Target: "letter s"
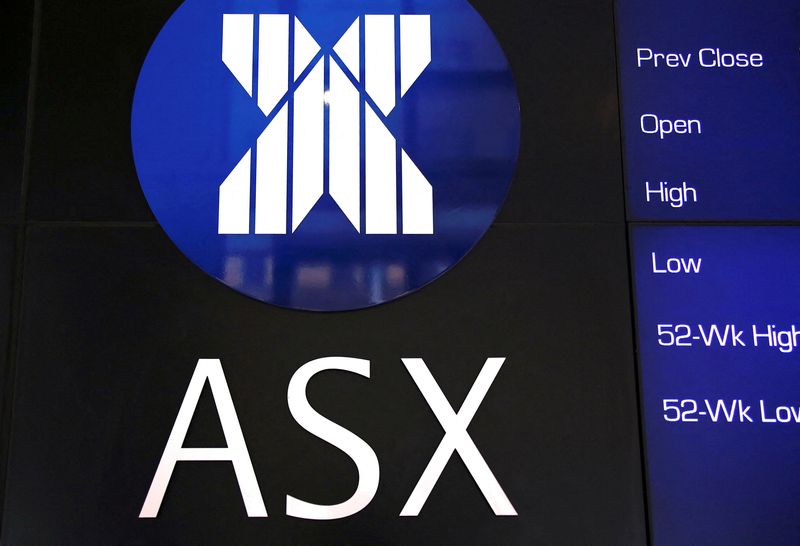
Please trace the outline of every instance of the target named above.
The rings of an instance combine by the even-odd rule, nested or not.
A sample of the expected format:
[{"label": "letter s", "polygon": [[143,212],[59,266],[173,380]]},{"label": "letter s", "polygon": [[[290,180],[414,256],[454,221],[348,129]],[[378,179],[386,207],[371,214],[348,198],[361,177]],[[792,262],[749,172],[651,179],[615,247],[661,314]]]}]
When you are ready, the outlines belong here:
[{"label": "letter s", "polygon": [[295,373],[290,382],[287,396],[289,409],[293,417],[302,428],[346,453],[356,464],[359,478],[356,490],[350,499],[335,505],[319,505],[306,502],[287,495],[286,512],[288,516],[313,520],[330,520],[348,517],[360,511],[370,503],[378,488],[380,473],[378,458],[369,445],[356,435],[319,414],[309,404],[306,394],[306,387],[311,378],[319,372],[327,370],[338,370],[351,372],[370,378],[370,361],[344,357],[328,357],[308,362]]}]

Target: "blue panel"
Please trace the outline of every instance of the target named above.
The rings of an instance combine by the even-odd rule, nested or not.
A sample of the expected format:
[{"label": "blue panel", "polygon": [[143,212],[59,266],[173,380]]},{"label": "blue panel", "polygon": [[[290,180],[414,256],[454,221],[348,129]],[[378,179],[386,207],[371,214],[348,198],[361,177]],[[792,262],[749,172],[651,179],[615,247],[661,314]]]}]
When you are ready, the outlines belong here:
[{"label": "blue panel", "polygon": [[[440,0],[424,2],[382,1],[333,3],[298,0],[289,2],[257,1],[188,0],[171,18],[152,47],[140,75],[133,107],[132,133],[135,161],[142,187],[155,216],[180,250],[202,269],[238,291],[267,302],[292,308],[329,311],[362,308],[392,300],[424,286],[457,263],[487,231],[504,200],[515,169],[519,146],[520,116],[514,81],[504,54],[488,26],[465,0]],[[357,18],[365,14],[430,14],[432,62],[384,122],[387,128],[433,186],[433,235],[369,235],[357,232],[327,192],[294,233],[286,235],[218,235],[219,187],[273,118],[265,116],[221,60],[222,22],[224,13],[287,13],[298,17],[326,53]]]},{"label": "blue panel", "polygon": [[[691,1],[617,0],[617,10],[624,138],[629,213],[633,219],[754,220],[800,220],[800,94],[800,8],[796,0],[701,2]],[[692,127],[673,124],[672,133],[656,132],[656,119],[668,130],[670,122],[696,120]],[[721,68],[719,63],[735,65]],[[672,188],[672,194],[660,191]]]},{"label": "blue panel", "polygon": [[[800,544],[800,520],[797,516],[797,499],[800,494],[800,354],[800,317],[797,303],[800,299],[800,227],[638,227],[633,230],[633,245],[641,375],[653,534],[655,545],[723,544],[727,545]],[[688,267],[689,273],[662,272]],[[719,338],[711,329],[717,325]]]}]

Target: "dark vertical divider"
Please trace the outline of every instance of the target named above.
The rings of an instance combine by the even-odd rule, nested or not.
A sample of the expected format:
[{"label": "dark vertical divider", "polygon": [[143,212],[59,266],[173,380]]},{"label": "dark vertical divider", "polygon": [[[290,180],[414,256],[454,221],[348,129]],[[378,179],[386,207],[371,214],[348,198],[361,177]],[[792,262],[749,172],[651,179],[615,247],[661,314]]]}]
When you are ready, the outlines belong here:
[{"label": "dark vertical divider", "polygon": [[13,0],[3,4],[3,15],[0,19],[0,65],[2,69],[0,82],[0,221],[13,222],[17,220],[20,200],[20,190],[23,166],[23,155],[25,146],[26,108],[28,93],[28,76],[30,68],[30,48],[32,27],[33,1]]},{"label": "dark vertical divider", "polygon": [[641,373],[638,346],[638,338],[635,334],[637,327],[637,318],[636,295],[634,283],[633,253],[631,246],[631,232],[627,206],[628,198],[628,190],[626,182],[623,126],[620,70],[619,61],[619,49],[617,13],[617,2],[612,2],[614,25],[614,37],[618,114],[620,130],[619,134],[620,148],[619,158],[622,175],[620,180],[622,185],[623,204],[626,220],[625,238],[627,251],[628,283],[630,298],[630,313],[632,337],[633,369],[636,394],[641,470],[642,493],[644,517],[644,530],[648,544],[652,544],[650,517],[650,507],[647,474],[647,459],[646,434],[643,411]]},{"label": "dark vertical divider", "polygon": [[[30,162],[30,146],[35,94],[41,7],[41,0],[30,1],[10,1],[2,16],[1,47],[4,68],[9,67],[3,82],[3,91],[9,100],[3,113],[4,121],[2,125],[9,134],[3,134],[0,149],[0,218],[8,224],[0,227],[0,327],[0,337],[3,360],[0,364],[0,507],[4,506],[10,434],[16,372],[16,353],[22,296],[27,212],[26,204]],[[0,530],[3,524],[3,517],[0,513]]]}]

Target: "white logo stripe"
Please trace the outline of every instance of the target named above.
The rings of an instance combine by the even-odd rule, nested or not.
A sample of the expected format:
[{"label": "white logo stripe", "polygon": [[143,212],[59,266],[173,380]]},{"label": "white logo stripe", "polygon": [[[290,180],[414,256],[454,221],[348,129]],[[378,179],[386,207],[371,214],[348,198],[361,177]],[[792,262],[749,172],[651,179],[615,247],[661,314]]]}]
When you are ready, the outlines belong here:
[{"label": "white logo stripe", "polygon": [[334,51],[344,63],[346,68],[357,82],[360,78],[360,19],[356,19],[351,26],[340,39],[334,47]]},{"label": "white logo stripe", "polygon": [[296,81],[309,65],[321,48],[296,16],[295,18],[294,61],[294,77]]},{"label": "white logo stripe", "polygon": [[223,19],[223,30],[222,59],[224,63],[250,96],[252,96],[253,45],[253,38],[254,16],[246,14],[224,14]]},{"label": "white logo stripe", "polygon": [[408,234],[428,235],[433,234],[433,193],[431,185],[409,157],[406,152],[402,151],[402,207],[403,233]]},{"label": "white logo stripe", "polygon": [[324,159],[324,122],[325,100],[324,59],[320,59],[307,77],[296,91],[294,97],[294,134],[293,145],[292,232],[296,230],[316,203],[323,193]]},{"label": "white logo stripe", "polygon": [[288,135],[288,104],[284,104],[280,111],[258,139],[257,144],[255,234],[286,234],[287,173],[288,169],[287,147]]},{"label": "white logo stripe", "polygon": [[431,46],[430,15],[400,15],[401,71],[401,97],[404,96],[425,69],[431,63]]},{"label": "white logo stripe", "polygon": [[388,116],[395,107],[396,92],[395,69],[395,17],[391,15],[366,15],[365,20],[365,77],[366,91],[378,106],[384,115]]},{"label": "white logo stripe", "polygon": [[269,115],[288,90],[289,36],[289,15],[260,15],[259,22],[259,44],[257,101],[260,108],[265,115]]},{"label": "white logo stripe", "polygon": [[251,163],[251,153],[249,149],[220,187],[219,206],[219,217],[218,234],[249,234],[249,218]]},{"label": "white logo stripe", "polygon": [[359,93],[336,62],[332,60],[330,64],[330,88],[328,99],[330,114],[329,175],[330,195],[339,206],[356,230],[360,232],[360,98]]},{"label": "white logo stripe", "polygon": [[366,132],[365,144],[366,150],[366,234],[397,234],[397,227],[396,142],[394,138],[375,113],[368,106],[365,110]]}]

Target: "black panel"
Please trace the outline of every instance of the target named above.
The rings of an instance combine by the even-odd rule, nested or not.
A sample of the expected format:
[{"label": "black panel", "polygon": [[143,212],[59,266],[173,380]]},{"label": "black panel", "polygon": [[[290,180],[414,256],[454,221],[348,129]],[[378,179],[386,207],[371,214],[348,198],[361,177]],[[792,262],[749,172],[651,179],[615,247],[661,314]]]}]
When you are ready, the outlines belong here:
[{"label": "black panel", "polygon": [[574,221],[621,221],[624,216],[612,2],[591,0],[504,1],[472,0],[473,4],[486,19],[505,49],[516,79],[520,97],[523,127],[521,153],[516,177],[500,219],[505,222]]},{"label": "black panel", "polygon": [[[3,544],[505,544],[643,544],[645,536],[623,226],[547,227],[498,226],[459,267],[418,294],[367,311],[341,314],[311,314],[278,309],[239,295],[205,276],[178,253],[159,228],[40,227],[32,230],[28,244],[20,361]],[[143,521],[136,518],[198,358],[221,358],[270,516],[267,520],[247,520],[231,466],[227,463],[179,463],[158,519]],[[519,518],[495,518],[459,457],[453,457],[418,518],[399,518],[399,512],[443,435],[440,427],[401,362],[401,357],[423,357],[453,405],[458,408],[486,358],[494,355],[508,359],[468,430],[517,510]],[[347,456],[302,430],[289,416],[285,393],[292,374],[306,361],[335,354],[371,359],[371,379],[331,371],[316,378],[309,387],[309,401],[322,413],[363,437],[377,453],[383,470],[377,496],[365,510],[350,519],[331,522],[308,522],[285,517],[285,494],[321,503],[336,503],[350,496],[355,485],[355,469]],[[219,425],[206,391],[187,444],[220,445]]]},{"label": "black panel", "polygon": [[[5,382],[8,378],[7,373],[7,354],[10,331],[10,325],[14,264],[15,253],[16,227],[10,226],[0,226],[0,383],[0,397],[8,391]],[[0,426],[0,436],[5,436],[6,431]],[[0,400],[0,407],[2,407],[2,400]]]},{"label": "black panel", "polygon": [[151,44],[161,27],[180,2],[166,2],[157,0],[109,2],[98,0],[76,2],[55,0],[42,2],[41,45],[33,138],[29,216],[38,220],[149,220],[150,213],[138,184],[130,147],[130,116],[134,91],[138,73]]},{"label": "black panel", "polygon": [[14,283],[13,279],[15,268],[15,254],[17,230],[15,226],[9,225],[0,225],[0,464],[4,465],[0,470],[0,487],[2,489],[6,471],[5,465],[9,438],[9,415],[11,410],[13,373],[8,357],[11,334],[11,326],[13,294]]},{"label": "black panel", "polygon": [[[620,221],[623,217],[617,95],[611,3],[585,0],[535,2],[475,0],[473,4],[489,23],[506,51],[517,81],[523,120],[523,139],[517,176],[501,218],[503,222],[578,221]],[[107,2],[92,0],[78,3],[56,0],[43,3],[41,63],[37,101],[30,211],[33,218],[53,220],[149,220],[151,216],[138,184],[130,150],[129,117],[138,71],[151,43],[179,1]]]},{"label": "black panel", "polygon": [[31,54],[33,3],[29,0],[11,0],[4,3],[0,20],[0,66],[2,70],[0,83],[0,220],[17,219],[18,215],[24,151],[29,71]]}]

